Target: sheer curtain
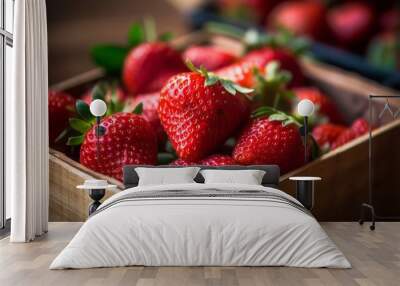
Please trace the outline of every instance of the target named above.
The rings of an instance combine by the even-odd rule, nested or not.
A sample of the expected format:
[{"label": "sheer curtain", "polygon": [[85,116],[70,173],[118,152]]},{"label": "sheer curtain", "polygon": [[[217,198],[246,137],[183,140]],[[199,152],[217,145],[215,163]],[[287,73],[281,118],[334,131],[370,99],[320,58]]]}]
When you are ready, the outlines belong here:
[{"label": "sheer curtain", "polygon": [[48,223],[48,119],[47,111],[48,81],[47,46],[47,29],[45,0],[17,0],[15,4],[14,60],[13,85],[13,94],[6,99],[6,187],[11,189],[11,233],[10,242],[28,242],[47,231]]}]

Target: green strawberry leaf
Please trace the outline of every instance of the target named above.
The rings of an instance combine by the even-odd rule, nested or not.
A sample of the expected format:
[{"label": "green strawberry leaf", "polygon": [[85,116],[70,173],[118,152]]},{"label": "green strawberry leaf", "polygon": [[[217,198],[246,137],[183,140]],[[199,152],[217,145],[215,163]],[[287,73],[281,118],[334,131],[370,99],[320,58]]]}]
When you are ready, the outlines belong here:
[{"label": "green strawberry leaf", "polygon": [[217,83],[219,79],[217,78],[219,77],[213,76],[208,76],[207,78],[206,76],[205,82],[205,86],[211,86]]},{"label": "green strawberry leaf", "polygon": [[233,83],[233,87],[239,92],[243,94],[246,94],[251,93],[255,90],[253,89],[244,87],[237,84]]},{"label": "green strawberry leaf", "polygon": [[77,131],[83,134],[85,134],[92,126],[91,124],[83,120],[76,118],[70,118],[69,121],[69,123],[72,129]]},{"label": "green strawberry leaf", "polygon": [[125,47],[109,44],[100,44],[102,45],[97,45],[92,48],[90,53],[92,59],[96,65],[102,67],[107,73],[112,74],[119,75],[122,70],[124,61],[129,51],[129,49]]},{"label": "green strawberry leaf", "polygon": [[70,137],[67,142],[67,145],[70,146],[75,146],[80,145],[82,144],[84,139],[84,135],[82,135],[78,136]]},{"label": "green strawberry leaf", "polygon": [[263,117],[268,116],[268,119],[272,121],[281,121],[283,126],[286,126],[290,124],[294,124],[298,126],[302,126],[301,125],[297,120],[296,118],[283,112],[271,107],[265,106],[264,106],[257,109],[252,113],[251,117],[254,118]]},{"label": "green strawberry leaf", "polygon": [[233,95],[237,94],[236,93],[236,89],[234,87],[232,82],[228,80],[221,79],[220,81],[225,90],[229,93]]},{"label": "green strawberry leaf", "polygon": [[77,100],[76,103],[76,110],[79,115],[84,119],[88,121],[90,121],[94,119],[94,116],[91,114],[89,105],[82,100]]},{"label": "green strawberry leaf", "polygon": [[92,100],[100,99],[104,101],[105,100],[105,96],[107,92],[107,86],[106,88],[105,84],[99,83],[94,86],[91,92],[92,96]]},{"label": "green strawberry leaf", "polygon": [[133,24],[132,24],[128,32],[128,43],[130,47],[134,47],[138,45],[143,42],[144,42],[145,38],[144,30],[141,24],[135,23]]},{"label": "green strawberry leaf", "polygon": [[158,40],[162,42],[167,42],[171,41],[174,37],[173,33],[169,32],[165,32],[167,33],[164,33],[158,36]]},{"label": "green strawberry leaf", "polygon": [[272,121],[284,121],[288,118],[286,116],[282,114],[276,113],[277,114],[273,114],[269,116],[269,120]]},{"label": "green strawberry leaf", "polygon": [[141,101],[140,103],[136,105],[136,106],[132,112],[134,114],[141,115],[143,112],[143,104]]}]

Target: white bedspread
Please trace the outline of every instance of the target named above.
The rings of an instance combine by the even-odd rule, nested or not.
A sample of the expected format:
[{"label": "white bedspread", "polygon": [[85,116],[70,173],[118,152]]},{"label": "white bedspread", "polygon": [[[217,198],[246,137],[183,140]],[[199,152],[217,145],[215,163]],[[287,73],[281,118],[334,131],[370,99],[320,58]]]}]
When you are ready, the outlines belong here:
[{"label": "white bedspread", "polygon": [[188,190],[206,193],[210,189],[221,191],[257,190],[281,197],[295,204],[300,204],[292,197],[276,189],[259,186],[247,185],[204,184],[173,185],[137,187],[118,193],[104,202],[96,214],[88,219],[73,239],[51,264],[50,269],[104,267],[135,265],[158,266],[192,266],[196,265],[233,266],[283,266],[349,268],[350,264],[313,217],[297,207],[278,200],[249,197],[237,197],[233,196],[221,197],[172,197],[132,199],[123,200],[141,192],[149,191]]}]

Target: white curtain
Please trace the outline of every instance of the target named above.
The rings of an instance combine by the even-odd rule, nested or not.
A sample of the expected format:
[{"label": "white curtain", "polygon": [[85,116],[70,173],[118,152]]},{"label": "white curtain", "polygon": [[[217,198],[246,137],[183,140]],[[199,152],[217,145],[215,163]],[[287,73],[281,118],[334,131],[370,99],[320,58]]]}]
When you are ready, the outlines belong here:
[{"label": "white curtain", "polygon": [[26,242],[30,241],[46,232],[48,227],[48,186],[49,182],[48,171],[48,115],[47,111],[48,93],[47,31],[46,11],[45,0],[16,0],[15,5],[14,40],[14,50],[13,92],[12,96],[6,99],[6,187],[11,189],[11,231],[10,242]]}]

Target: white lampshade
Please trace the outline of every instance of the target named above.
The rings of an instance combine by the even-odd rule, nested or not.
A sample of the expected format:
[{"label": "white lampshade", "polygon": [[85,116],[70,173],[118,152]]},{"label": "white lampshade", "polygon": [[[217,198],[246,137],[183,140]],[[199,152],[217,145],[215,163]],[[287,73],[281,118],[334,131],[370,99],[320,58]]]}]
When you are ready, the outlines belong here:
[{"label": "white lampshade", "polygon": [[97,117],[101,117],[102,116],[106,113],[107,109],[107,105],[106,104],[103,100],[99,99],[95,99],[97,100],[92,101],[90,105],[90,112],[91,112],[93,116]]},{"label": "white lampshade", "polygon": [[314,110],[314,106],[313,102],[307,99],[304,99],[300,101],[297,106],[297,111],[300,116],[310,116],[313,114]]}]

